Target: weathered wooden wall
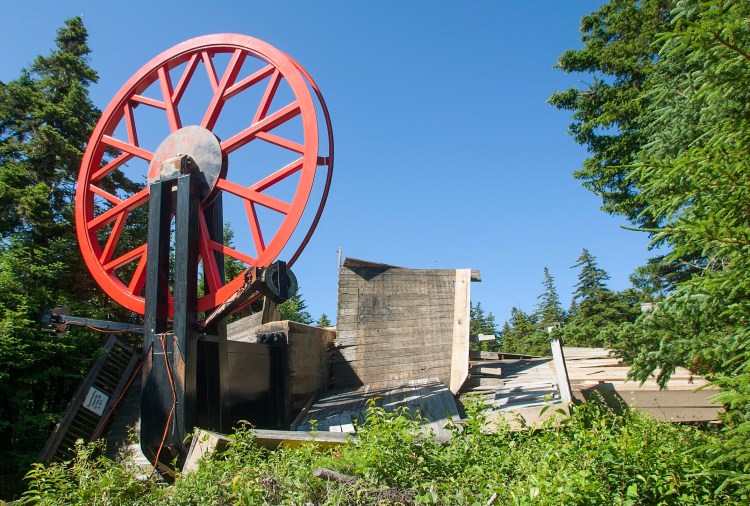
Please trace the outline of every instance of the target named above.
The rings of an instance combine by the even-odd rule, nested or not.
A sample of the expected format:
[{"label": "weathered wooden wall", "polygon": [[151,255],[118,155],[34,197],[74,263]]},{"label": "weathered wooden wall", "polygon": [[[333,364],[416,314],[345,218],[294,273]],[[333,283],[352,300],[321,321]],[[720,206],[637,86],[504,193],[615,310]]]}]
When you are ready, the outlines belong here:
[{"label": "weathered wooden wall", "polygon": [[437,378],[456,392],[468,373],[469,321],[469,286],[471,278],[471,270],[421,270],[398,268],[359,261],[347,261],[339,271],[339,290],[336,347],[333,364],[334,385],[338,388],[394,381]]},{"label": "weathered wooden wall", "polygon": [[276,332],[280,332],[286,335],[288,346],[288,392],[291,404],[291,411],[294,417],[305,406],[312,397],[328,388],[330,381],[331,346],[333,345],[335,334],[333,330],[310,326],[291,321],[279,321],[266,323],[256,329],[256,334]]}]

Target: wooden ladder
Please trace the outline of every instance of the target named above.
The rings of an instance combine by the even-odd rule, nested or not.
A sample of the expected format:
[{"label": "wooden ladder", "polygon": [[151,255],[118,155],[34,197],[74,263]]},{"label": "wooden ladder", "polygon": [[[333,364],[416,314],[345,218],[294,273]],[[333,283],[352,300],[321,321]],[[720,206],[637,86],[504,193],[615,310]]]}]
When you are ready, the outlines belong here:
[{"label": "wooden ladder", "polygon": [[75,456],[75,442],[80,439],[86,442],[94,441],[101,435],[118,403],[128,387],[140,362],[139,354],[110,334],[107,339],[102,356],[97,360],[84,379],[67,407],[63,418],[55,427],[39,457],[42,462],[70,460]]}]

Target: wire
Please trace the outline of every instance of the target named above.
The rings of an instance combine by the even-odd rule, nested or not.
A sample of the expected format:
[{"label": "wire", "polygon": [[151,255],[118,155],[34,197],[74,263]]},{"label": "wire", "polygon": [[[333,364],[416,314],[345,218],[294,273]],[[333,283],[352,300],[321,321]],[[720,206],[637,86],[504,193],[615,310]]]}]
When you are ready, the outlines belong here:
[{"label": "wire", "polygon": [[62,323],[62,325],[69,325],[71,324],[85,327],[94,331],[104,333],[126,333],[136,331],[144,331],[143,327],[133,327],[129,329],[123,330],[106,329],[102,329],[93,326],[84,322],[75,320],[69,320]]},{"label": "wire", "polygon": [[[122,391],[120,395],[106,415],[98,424],[97,429],[101,428],[103,429],[109,419],[116,409],[119,404],[123,398],[127,393],[131,385],[138,373],[141,369],[144,361],[140,361],[138,365],[133,372],[128,382]],[[90,440],[94,440],[100,434],[96,433],[92,436]]]},{"label": "wire", "polygon": [[173,398],[173,402],[164,430],[161,442],[155,456],[154,465],[151,475],[152,477],[158,468],[160,453],[162,451],[177,403],[176,391],[171,370],[167,356],[165,340],[167,333],[158,334],[162,346],[164,359],[167,373]]}]

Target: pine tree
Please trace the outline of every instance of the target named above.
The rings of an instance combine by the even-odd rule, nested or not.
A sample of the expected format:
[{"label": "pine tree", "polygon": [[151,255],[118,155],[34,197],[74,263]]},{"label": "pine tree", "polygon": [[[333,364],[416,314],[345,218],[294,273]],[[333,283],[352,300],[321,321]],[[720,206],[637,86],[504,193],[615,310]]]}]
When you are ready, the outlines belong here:
[{"label": "pine tree", "polygon": [[561,307],[559,297],[554,283],[554,279],[550,273],[548,268],[544,266],[544,279],[543,284],[545,291],[537,297],[540,301],[537,307],[536,317],[543,330],[550,326],[556,325],[561,323],[564,315]]},{"label": "pine tree", "polygon": [[570,268],[580,268],[578,279],[573,296],[573,300],[576,304],[585,299],[599,296],[602,291],[608,291],[606,281],[610,279],[609,275],[597,265],[596,258],[588,250],[584,248],[576,263]]},{"label": "pine tree", "polygon": [[533,315],[529,315],[514,306],[511,310],[510,320],[506,321],[500,334],[500,350],[506,353],[510,353],[540,356],[547,356],[551,354],[549,341],[549,337],[546,331],[540,329],[538,321]]},{"label": "pine tree", "polygon": [[648,202],[641,197],[639,173],[632,168],[639,158],[642,146],[648,141],[648,133],[644,131],[650,98],[651,76],[656,72],[657,58],[661,44],[657,36],[670,29],[670,12],[676,0],[612,0],[581,20],[582,49],[567,50],[559,57],[556,67],[568,73],[585,73],[588,84],[584,89],[573,87],[553,94],[548,101],[557,108],[573,112],[569,132],[576,142],[589,148],[590,156],[574,174],[590,190],[602,198],[602,208],[605,212],[622,214],[634,223],[646,227],[654,227],[659,221],[658,214],[647,208]]},{"label": "pine tree", "polygon": [[[494,316],[492,312],[486,313],[482,307],[480,302],[470,304],[470,335],[480,335],[478,334],[497,336],[498,332]],[[479,343],[471,343],[471,350],[481,350],[488,351],[492,349],[497,349],[497,341],[483,341]]]},{"label": "pine tree", "polygon": [[580,268],[571,307],[568,315],[568,319],[560,334],[566,344],[573,346],[601,347],[609,344],[605,337],[611,328],[636,319],[640,310],[636,299],[632,296],[630,291],[619,293],[612,292],[605,284],[609,277],[607,272],[598,266],[596,259],[587,249],[583,249],[582,253],[573,268]]}]

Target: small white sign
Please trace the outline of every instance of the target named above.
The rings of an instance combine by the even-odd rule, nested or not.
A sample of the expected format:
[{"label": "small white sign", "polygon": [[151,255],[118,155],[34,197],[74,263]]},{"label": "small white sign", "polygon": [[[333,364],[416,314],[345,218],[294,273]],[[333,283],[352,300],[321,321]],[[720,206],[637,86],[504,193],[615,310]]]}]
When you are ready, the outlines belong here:
[{"label": "small white sign", "polygon": [[103,414],[110,397],[103,392],[92,386],[89,390],[83,402],[82,407],[100,416]]}]

